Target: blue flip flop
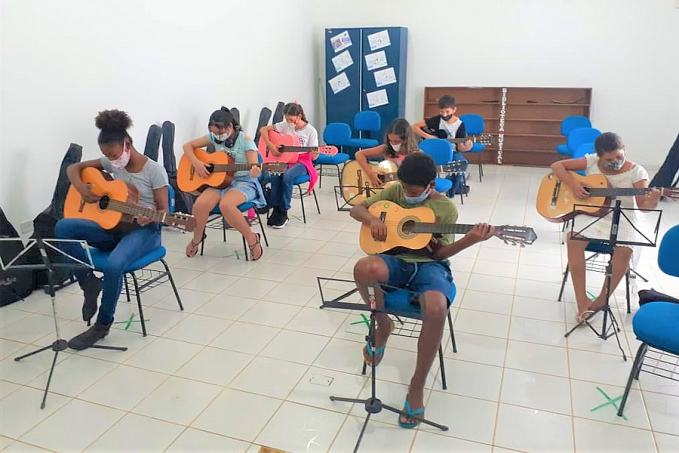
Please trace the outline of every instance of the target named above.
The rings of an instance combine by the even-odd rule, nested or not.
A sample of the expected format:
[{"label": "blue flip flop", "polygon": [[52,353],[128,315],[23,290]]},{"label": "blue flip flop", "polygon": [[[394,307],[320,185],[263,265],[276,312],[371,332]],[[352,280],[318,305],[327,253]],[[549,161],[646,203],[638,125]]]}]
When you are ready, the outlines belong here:
[{"label": "blue flip flop", "polygon": [[[372,356],[374,361],[374,355],[380,355],[380,356],[379,360],[375,362],[375,367],[376,367],[380,364],[384,357],[385,352],[386,344],[376,349],[376,350],[372,348],[369,341],[366,344],[366,351],[371,358]],[[371,365],[366,363],[366,365],[371,366]]]},{"label": "blue flip flop", "polygon": [[[424,407],[413,411],[410,406],[407,395],[405,403],[405,413],[406,417],[411,418],[415,416],[421,416],[418,418],[424,418],[423,416],[425,411]],[[398,421],[399,426],[406,429],[412,429],[417,427],[420,423],[420,421],[413,423],[403,423],[400,418],[405,414],[400,414]]]}]

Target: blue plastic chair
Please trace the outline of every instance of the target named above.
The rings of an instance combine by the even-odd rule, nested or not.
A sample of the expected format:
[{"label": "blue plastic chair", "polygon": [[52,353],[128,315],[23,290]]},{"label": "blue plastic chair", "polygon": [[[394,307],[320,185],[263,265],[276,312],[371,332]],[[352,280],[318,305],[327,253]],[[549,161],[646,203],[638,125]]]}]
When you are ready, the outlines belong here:
[{"label": "blue plastic chair", "polygon": [[[573,159],[581,158],[591,154],[595,154],[596,152],[594,147],[594,143],[589,142],[581,144],[573,155]],[[575,172],[585,177],[586,172],[582,170]]]},{"label": "blue plastic chair", "polygon": [[581,128],[573,129],[569,134],[567,139],[568,155],[573,156],[577,150],[582,144],[587,143],[594,143],[596,139],[601,133],[597,128]]},{"label": "blue plastic chair", "polygon": [[349,142],[351,139],[351,129],[349,125],[345,123],[330,123],[325,128],[323,132],[323,140],[326,144],[338,147],[342,151],[343,146],[348,146]]},{"label": "blue plastic chair", "polygon": [[[466,133],[469,135],[479,135],[483,133],[485,128],[485,124],[482,116],[475,114],[467,114],[460,116],[460,117],[465,127]],[[485,144],[478,143],[474,143],[469,153],[481,153],[485,150],[486,146]],[[482,157],[480,154],[478,157],[479,177],[481,183],[482,182],[483,172]]]},{"label": "blue plastic chair", "polygon": [[319,168],[319,188],[323,188],[322,187],[323,165],[328,165],[335,166],[337,170],[339,181],[339,185],[342,185],[340,166],[347,162],[349,160],[349,156],[344,153],[339,153],[333,156],[320,154],[313,164]]},{"label": "blue plastic chair", "polygon": [[379,132],[381,125],[381,119],[378,113],[373,111],[363,111],[356,113],[354,120],[354,127],[359,133],[362,136],[364,132],[367,132],[368,137],[355,138],[351,138],[348,145],[359,149],[373,147],[379,145],[379,140],[369,136],[373,133]]},{"label": "blue plastic chair", "polygon": [[[309,195],[305,195],[301,185],[310,182],[310,177],[307,173],[307,175],[303,175],[299,176],[293,181],[293,185],[297,187],[299,191],[299,195],[303,216],[303,221],[306,225],[306,216],[304,202],[304,197]],[[315,188],[311,193],[313,195],[317,209],[318,214],[321,214],[319,204],[317,198]]]},{"label": "blue plastic chair", "polygon": [[[647,371],[659,376],[677,380],[677,373],[674,369],[674,365],[668,362],[668,358],[658,360],[660,357],[652,357],[653,365],[647,370],[643,369],[645,356],[650,347],[661,354],[666,353],[675,356],[679,355],[679,304],[668,302],[658,301],[644,304],[636,313],[633,319],[633,329],[636,336],[642,343],[637,352],[617,415],[622,416],[623,412],[633,381],[639,379],[640,371]],[[671,276],[679,277],[679,260],[676,255],[679,248],[679,224],[669,230],[662,239],[658,253],[658,265],[663,272]]]},{"label": "blue plastic chair", "polygon": [[169,209],[169,213],[174,213],[175,211],[175,192],[172,186],[168,184],[168,195]]},{"label": "blue plastic chair", "polygon": [[[591,122],[588,117],[578,116],[569,116],[564,119],[561,124],[561,134],[566,137],[568,137],[571,131],[578,128],[591,128]],[[572,155],[568,148],[567,144],[561,144],[556,147],[558,153],[566,155]]]},{"label": "blue plastic chair", "polygon": [[[433,138],[435,139],[426,139],[421,141],[418,146],[421,151],[431,156],[434,159],[436,166],[448,164],[454,160],[453,151],[451,143],[443,139]],[[442,193],[449,193],[453,188],[458,186],[459,182],[463,180],[462,175],[456,175],[451,178],[453,179],[437,177],[435,181],[435,191]],[[461,202],[464,203],[462,192],[460,192]]]},{"label": "blue plastic chair", "polygon": [[[124,272],[124,282],[127,301],[131,301],[128,279],[131,276],[134,287],[134,292],[137,302],[143,336],[147,335],[141,299],[141,294],[146,291],[158,286],[163,283],[163,279],[167,277],[174,291],[180,310],[184,310],[178,291],[169,268],[164,259],[166,255],[166,250],[162,245],[155,249],[130,265]],[[91,247],[90,251],[95,271],[100,271],[105,268],[109,256],[111,252],[105,252]],[[148,266],[159,261],[164,266],[164,271],[153,269],[144,269]],[[138,276],[137,271],[142,271]]]},{"label": "blue plastic chair", "polygon": [[[416,329],[416,322],[422,320],[422,316],[421,307],[415,293],[406,289],[397,289],[390,291],[385,291],[385,312],[395,317],[397,322],[401,324],[400,328],[397,326],[394,331],[394,335],[407,336],[412,336]],[[443,348],[441,344],[439,347],[439,358],[441,371],[442,389],[447,390],[447,384],[443,356]],[[457,347],[454,335],[451,313],[448,310],[447,319],[451,337],[451,341],[454,353],[457,353]],[[454,303],[456,295],[456,287],[453,283],[452,293],[450,297],[451,305]],[[408,323],[400,318],[407,318],[415,320],[415,322]],[[366,375],[367,366],[364,362],[363,367],[362,374]]]}]

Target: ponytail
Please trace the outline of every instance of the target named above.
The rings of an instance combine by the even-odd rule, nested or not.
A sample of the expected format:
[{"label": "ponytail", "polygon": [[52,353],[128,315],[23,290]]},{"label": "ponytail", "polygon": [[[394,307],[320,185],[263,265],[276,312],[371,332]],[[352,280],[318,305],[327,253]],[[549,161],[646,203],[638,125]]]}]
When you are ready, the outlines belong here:
[{"label": "ponytail", "polygon": [[296,116],[301,115],[301,119],[306,123],[308,123],[308,121],[303,110],[302,106],[295,102],[286,104],[283,110],[284,115]]}]

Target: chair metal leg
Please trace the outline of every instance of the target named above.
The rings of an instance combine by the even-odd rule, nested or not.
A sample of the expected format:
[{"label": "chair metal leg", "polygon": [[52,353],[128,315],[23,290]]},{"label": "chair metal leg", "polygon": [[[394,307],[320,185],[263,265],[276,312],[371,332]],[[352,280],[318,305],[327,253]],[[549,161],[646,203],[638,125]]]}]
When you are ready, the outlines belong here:
[{"label": "chair metal leg", "polygon": [[482,182],[483,174],[483,168],[482,163],[480,157],[478,158],[480,159],[479,162],[478,166],[479,168],[479,178],[480,182]]},{"label": "chair metal leg", "polygon": [[561,301],[565,287],[568,278],[569,270],[569,265],[567,265],[565,270],[564,273],[564,277],[562,282],[561,287],[559,294],[558,301]]},{"label": "chair metal leg", "polygon": [[204,230],[203,237],[201,240],[200,255],[203,256],[204,247],[205,241],[207,237],[207,234]]},{"label": "chair metal leg", "polygon": [[628,269],[625,275],[626,285],[626,293],[627,313],[631,315],[631,308],[630,287],[630,270]]},{"label": "chair metal leg", "polygon": [[303,198],[304,198],[301,185],[297,185],[298,189],[299,189],[300,199],[302,209],[303,217],[303,221],[306,225],[306,219],[304,203]]},{"label": "chair metal leg", "polygon": [[444,363],[442,346],[440,344],[439,347],[439,357],[441,372],[442,384],[442,388],[443,390],[447,390],[447,384],[445,372],[445,367]]},{"label": "chair metal leg", "polygon": [[222,226],[223,238],[223,242],[226,242],[226,233],[227,227],[225,219],[222,216]]},{"label": "chair metal leg", "polygon": [[130,302],[131,300],[129,288],[128,282],[126,278],[124,276],[124,280],[126,293],[127,302]]},{"label": "chair metal leg", "polygon": [[245,260],[248,261],[249,261],[249,257],[247,243],[244,236],[242,236],[242,239],[244,248]]},{"label": "chair metal leg", "polygon": [[261,220],[260,214],[256,212],[257,217],[259,222],[263,238],[267,247],[269,246],[268,239],[266,235],[266,230]]},{"label": "chair metal leg", "polygon": [[323,169],[323,165],[321,164],[319,164],[320,171],[319,174],[319,188],[322,188],[322,183]]},{"label": "chair metal leg", "polygon": [[132,276],[135,289],[136,296],[138,307],[143,336],[147,336],[143,311],[141,300],[139,287],[137,279],[135,274],[132,272],[129,274]]},{"label": "chair metal leg", "polygon": [[317,206],[317,211],[319,215],[321,213],[319,205],[317,198],[315,189],[312,191],[316,206]]},{"label": "chair metal leg", "polygon": [[638,379],[638,377],[647,347],[646,343],[642,343],[639,348],[632,368],[630,373],[626,387],[623,395],[617,415],[622,416],[631,387],[632,383],[634,379]]},{"label": "chair metal leg", "polygon": [[180,310],[183,311],[184,309],[182,302],[175,283],[168,265],[167,264],[164,259],[159,260],[163,265],[176,297]]},{"label": "chair metal leg", "polygon": [[451,315],[449,310],[447,317],[451,338],[451,340],[454,354],[455,353],[457,353],[457,348],[455,339],[453,326],[452,319]]},{"label": "chair metal leg", "polygon": [[342,172],[340,170],[340,166],[338,164],[334,166],[338,169],[337,170],[339,183],[340,188],[342,185]]}]

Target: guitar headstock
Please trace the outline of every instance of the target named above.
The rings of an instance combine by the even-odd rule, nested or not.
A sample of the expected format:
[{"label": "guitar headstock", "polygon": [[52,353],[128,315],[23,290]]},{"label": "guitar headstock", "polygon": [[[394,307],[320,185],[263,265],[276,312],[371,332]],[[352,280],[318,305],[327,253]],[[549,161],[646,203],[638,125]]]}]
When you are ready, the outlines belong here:
[{"label": "guitar headstock", "polygon": [[660,189],[661,191],[662,196],[675,200],[679,199],[679,188],[671,187],[668,187]]},{"label": "guitar headstock", "polygon": [[263,164],[262,168],[264,172],[275,174],[283,174],[288,168],[288,164],[284,162],[271,162]]},{"label": "guitar headstock", "polygon": [[336,155],[338,153],[338,149],[334,146],[328,145],[324,145],[326,146],[319,146],[318,149],[319,153],[322,154],[332,156]]},{"label": "guitar headstock", "polygon": [[166,216],[164,223],[171,228],[175,228],[181,231],[191,232],[195,229],[196,225],[196,221],[194,216],[188,214],[180,213],[174,213]]},{"label": "guitar headstock", "polygon": [[455,161],[439,166],[439,171],[445,173],[461,173],[466,171],[468,167],[468,163],[465,159],[460,161]]},{"label": "guitar headstock", "polygon": [[495,236],[502,240],[507,244],[518,245],[522,247],[526,245],[532,245],[537,239],[537,235],[531,227],[520,226],[500,225],[495,227]]},{"label": "guitar headstock", "polygon": [[482,144],[488,146],[492,145],[493,139],[492,140],[492,135],[488,134],[483,134],[479,135],[475,135],[469,137],[472,142]]}]

